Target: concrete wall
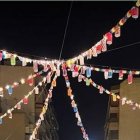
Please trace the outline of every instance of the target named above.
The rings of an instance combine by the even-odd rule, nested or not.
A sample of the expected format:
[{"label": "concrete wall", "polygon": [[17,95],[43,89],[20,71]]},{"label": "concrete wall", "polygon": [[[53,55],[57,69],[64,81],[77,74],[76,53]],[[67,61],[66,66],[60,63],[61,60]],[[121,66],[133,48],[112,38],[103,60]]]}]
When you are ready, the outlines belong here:
[{"label": "concrete wall", "polygon": [[[119,121],[119,140],[140,140],[140,110],[138,109],[134,111],[131,106],[126,105],[122,106],[120,103]],[[128,99],[132,99],[132,100],[137,102],[140,103],[140,80],[139,78],[135,78],[134,81],[134,83],[130,85],[127,84],[127,80],[121,83],[120,88],[120,96],[123,97],[127,97]]]},{"label": "concrete wall", "polygon": [[[1,127],[0,125],[0,140],[5,140],[5,139],[13,130],[17,132],[10,138],[8,139],[11,140],[25,140],[25,126],[28,126],[29,123],[34,123],[35,121],[35,105],[34,94],[29,97],[29,104],[27,105],[23,105],[22,103],[22,109],[20,110],[15,110],[13,115],[13,119],[11,120],[8,118],[4,119],[4,123]],[[0,87],[2,87],[6,85],[7,84],[11,85],[14,81],[18,81],[22,78],[27,78],[33,71],[31,67],[27,67],[15,66],[16,67],[10,66],[0,66]],[[8,94],[6,90],[4,93],[4,98],[1,98],[2,113],[4,113],[8,110],[7,109],[12,107],[21,99],[31,90],[34,88],[32,87],[31,87],[26,84],[22,85],[20,85],[20,86],[14,89],[14,93],[10,96]],[[16,115],[15,113],[16,111]]]},{"label": "concrete wall", "polygon": [[13,119],[5,118],[4,117],[3,123],[4,124],[0,125],[0,140],[25,140],[25,114],[23,113],[14,113]]}]

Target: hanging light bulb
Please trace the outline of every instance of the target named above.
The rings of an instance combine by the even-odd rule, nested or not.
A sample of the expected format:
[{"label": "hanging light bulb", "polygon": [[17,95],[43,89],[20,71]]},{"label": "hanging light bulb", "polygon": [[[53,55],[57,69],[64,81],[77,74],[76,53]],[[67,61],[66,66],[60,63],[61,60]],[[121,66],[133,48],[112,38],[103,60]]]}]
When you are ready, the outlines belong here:
[{"label": "hanging light bulb", "polygon": [[42,82],[39,82],[39,86],[42,86]]},{"label": "hanging light bulb", "polygon": [[74,99],[74,95],[72,95],[70,97],[72,101]]},{"label": "hanging light bulb", "polygon": [[29,101],[28,102],[28,97],[25,96],[23,99],[23,103],[26,105],[27,105]]},{"label": "hanging light bulb", "polygon": [[25,83],[25,79],[22,78],[20,81],[22,85],[23,84]]},{"label": "hanging light bulb", "polygon": [[5,89],[8,90],[10,86],[8,84],[7,86],[6,84]]},{"label": "hanging light bulb", "polygon": [[13,87],[16,87],[20,84],[18,82],[14,82],[13,85]]},{"label": "hanging light bulb", "polygon": [[7,111],[8,115],[9,113],[9,118],[12,119],[12,113],[10,109],[8,110]]}]

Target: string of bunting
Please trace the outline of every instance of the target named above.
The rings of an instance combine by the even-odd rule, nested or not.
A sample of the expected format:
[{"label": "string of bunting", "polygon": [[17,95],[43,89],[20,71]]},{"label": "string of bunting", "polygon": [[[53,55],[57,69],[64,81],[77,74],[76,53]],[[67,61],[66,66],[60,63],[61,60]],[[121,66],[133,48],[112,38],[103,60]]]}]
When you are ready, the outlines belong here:
[{"label": "string of bunting", "polygon": [[[88,69],[84,70],[83,72],[82,68],[80,72],[79,70],[80,70],[78,65],[78,68],[76,64],[74,67],[70,67],[70,69],[67,69],[72,72],[72,77],[78,77],[78,82],[82,82],[83,79],[85,81],[87,86],[89,86],[91,83],[95,88],[99,89],[99,93],[102,94],[104,92],[113,97],[113,101],[116,101],[118,99],[122,101],[122,105],[127,104],[133,106],[133,110],[136,110],[134,109],[139,108],[140,110],[140,104],[137,103],[132,101],[133,100],[129,100],[125,97],[120,97],[120,96],[115,94],[104,88],[103,87],[102,85],[99,85],[94,82],[90,79],[87,79],[91,77],[91,67],[90,70],[88,66]],[[133,76],[131,72],[131,75],[129,72],[128,79],[128,84],[132,84],[133,80]],[[120,80],[122,80],[123,76],[120,76],[119,74]],[[66,67],[67,67],[66,63],[62,64]],[[86,77],[83,75],[86,74]],[[108,76],[108,72],[107,75],[105,76]]]},{"label": "string of bunting", "polygon": [[63,66],[63,76],[64,76],[67,88],[67,95],[70,97],[71,101],[71,105],[75,114],[76,120],[77,118],[77,124],[80,128],[83,135],[83,137],[85,140],[89,140],[88,134],[87,134],[82,122],[78,109],[77,105],[74,99],[74,95],[72,93],[72,88],[71,88],[69,79],[67,73],[66,67]]},{"label": "string of bunting", "polygon": [[102,93],[104,92],[108,95],[112,96],[113,101],[116,102],[118,100],[120,100],[123,106],[125,104],[132,106],[132,108],[133,110],[138,109],[140,109],[140,104],[135,102],[130,99],[128,99],[125,97],[119,97],[121,96],[117,94],[110,91],[106,89],[101,85],[96,84],[90,77],[90,79],[84,76],[79,74],[78,77],[78,82],[80,82],[84,81],[86,84],[86,86],[90,86],[91,85],[97,89],[98,89],[100,94],[104,94]]},{"label": "string of bunting", "polygon": [[[80,63],[80,65],[84,65],[84,58],[87,57],[87,59],[91,59],[92,57],[96,57],[102,52],[108,51],[107,50],[107,45],[111,45],[113,41],[113,33],[116,38],[120,37],[121,33],[121,27],[125,24],[127,20],[131,17],[135,19],[137,19],[139,16],[139,8],[140,4],[139,0],[138,0],[135,7],[134,5],[126,14],[118,23],[118,24],[113,27],[109,32],[104,35],[103,34],[103,38],[91,48],[83,53],[79,55],[78,56],[67,60],[69,62],[67,63],[72,63],[72,64],[79,61]],[[16,58],[17,58],[22,62],[22,66],[26,66],[29,63],[33,63],[33,67],[35,72],[38,72],[38,65],[43,65],[45,70],[45,67],[49,64],[53,64],[51,65],[57,64],[61,64],[64,62],[59,60],[54,59],[50,60],[43,60],[45,59],[39,60],[33,59],[17,55],[18,54],[10,53],[4,50],[0,50],[0,61],[2,61],[4,59],[10,59],[11,65],[16,65]]]},{"label": "string of bunting", "polygon": [[87,78],[91,77],[92,71],[101,72],[102,72],[104,73],[104,77],[106,80],[112,78],[114,73],[118,74],[118,80],[123,80],[125,74],[127,74],[128,84],[132,84],[133,82],[133,76],[135,75],[139,76],[137,75],[140,75],[140,70],[127,70],[123,69],[117,70],[110,68],[112,67],[108,68],[103,68],[103,69],[96,67],[94,67],[90,66],[90,67],[83,65],[85,66],[82,66],[74,64],[68,66],[66,63],[64,63],[66,64],[62,63],[67,66],[67,68],[71,70],[72,72],[72,77],[77,77],[79,73],[81,74],[85,74]]},{"label": "string of bunting", "polygon": [[[103,35],[103,38],[88,50],[83,53],[82,53],[76,57],[69,59],[68,58],[68,63],[73,63],[78,61],[78,60],[80,61],[80,65],[84,65],[84,58],[87,57],[87,59],[91,59],[92,57],[96,57],[102,52],[108,51],[107,50],[107,45],[111,45],[113,41],[113,33],[116,38],[117,38],[121,36],[121,27],[125,24],[127,20],[131,17],[135,19],[137,19],[139,16],[139,12],[140,0],[137,0],[136,5],[131,8],[125,15],[110,31]],[[39,60],[33,59],[21,56],[14,53],[10,53],[4,50],[0,50],[0,61],[2,61],[4,59],[10,59],[11,65],[16,65],[16,58],[18,58],[21,62],[22,60],[22,66],[26,66],[29,63],[33,63],[33,66],[36,72],[37,70],[38,72],[37,65],[43,65],[45,67],[47,66],[45,65],[57,63],[58,64],[62,64],[63,61],[58,60],[54,59],[44,60],[45,58],[41,60]]]},{"label": "string of bunting", "polygon": [[137,19],[139,16],[139,12],[140,0],[139,0],[135,3],[137,4],[131,8],[126,14],[110,31],[103,35],[103,38],[88,50],[73,58],[67,60],[68,62],[66,63],[72,64],[76,62],[78,64],[79,61],[80,65],[84,65],[84,60],[85,58],[90,59],[93,57],[96,57],[103,52],[106,52],[107,50],[107,45],[111,45],[113,42],[113,35],[117,38],[121,36],[121,29],[122,27],[131,16],[132,18]]},{"label": "string of bunting", "polygon": [[[33,64],[33,71],[38,73],[31,75],[26,79],[28,80],[22,79],[18,82],[15,82],[11,85],[6,85],[5,88],[1,87],[0,88],[0,97],[3,97],[3,90],[7,90],[10,96],[13,92],[13,88],[15,88],[21,84],[28,83],[31,87],[33,84],[33,79],[44,72],[48,71],[48,67],[52,69],[51,70],[56,72],[51,84],[51,86],[49,90],[49,92],[45,100],[44,105],[37,121],[35,125],[36,125],[30,137],[30,140],[35,140],[38,130],[41,125],[41,123],[44,119],[44,116],[47,111],[48,107],[49,101],[52,97],[52,92],[54,87],[56,87],[56,82],[57,76],[60,76],[60,66],[62,66],[62,69],[63,75],[65,79],[67,90],[67,95],[70,97],[71,101],[71,105],[75,114],[75,116],[77,120],[77,124],[80,128],[82,133],[85,140],[89,140],[88,133],[87,135],[86,130],[84,127],[79,113],[77,105],[74,99],[74,96],[72,92],[72,87],[71,89],[69,78],[67,74],[67,66],[69,67],[72,72],[72,77],[78,77],[78,82],[86,81],[85,82],[87,86],[91,85],[99,90],[99,93],[102,94],[104,92],[109,95],[112,96],[114,102],[115,101],[120,100],[122,103],[122,105],[127,104],[131,106],[133,110],[138,109],[136,108],[140,109],[140,104],[133,101],[124,97],[120,97],[120,95],[118,95],[106,89],[101,85],[96,84],[91,78],[90,79],[92,70],[102,72],[104,72],[104,78],[107,79],[112,78],[114,72],[119,74],[119,80],[123,79],[124,74],[128,74],[128,84],[132,84],[133,80],[133,75],[140,75],[140,71],[135,71],[129,70],[131,71],[123,70],[117,70],[109,68],[110,69],[103,69],[92,67],[88,67],[84,65],[84,60],[85,58],[90,59],[93,57],[97,57],[100,53],[107,51],[107,47],[113,43],[113,35],[117,38],[121,36],[121,29],[122,27],[130,17],[137,19],[139,16],[139,12],[140,0],[136,1],[136,5],[131,8],[126,14],[110,31],[103,35],[103,38],[88,50],[73,58],[67,60],[66,63],[67,64],[63,64],[62,65],[63,61],[55,60],[54,59],[50,60],[38,60],[20,56],[14,53],[10,53],[4,50],[0,50],[0,61],[7,59],[10,59],[10,62],[12,66],[16,66],[16,60],[18,59],[22,62],[22,66],[27,66],[28,63]],[[42,81],[24,96],[24,98],[19,101],[13,108],[8,109],[6,113],[1,116],[0,117],[0,124],[4,123],[3,122],[3,117],[4,119],[7,115],[11,120],[13,116],[12,113],[15,109],[21,109],[21,104],[28,104],[29,100],[28,99],[35,91],[35,94],[39,94],[39,86],[43,86],[41,85],[46,82],[47,78],[47,77],[44,77]],[[39,72],[39,65],[43,65],[44,69],[43,71]],[[80,64],[81,65],[76,65],[74,64],[75,62]],[[47,80],[51,82],[51,79],[49,75],[49,79]],[[87,77],[83,76],[85,73]],[[79,71],[80,69],[80,73],[79,75]]]},{"label": "string of bunting", "polygon": [[45,84],[47,79],[45,76],[42,81],[38,83],[38,85],[34,87],[31,91],[27,92],[29,93],[25,95],[23,99],[22,99],[12,108],[7,110],[7,112],[1,116],[0,117],[0,124],[2,124],[3,120],[2,122],[3,118],[4,118],[9,115],[9,118],[12,119],[12,115],[13,117],[12,112],[16,109],[20,110],[21,108],[21,104],[23,104],[27,105],[29,101],[28,99],[30,95],[31,96],[33,93],[38,94],[39,94],[39,87],[43,85],[44,82]]},{"label": "string of bunting", "polygon": [[56,83],[57,75],[56,73],[52,81],[51,86],[48,92],[48,94],[45,100],[44,105],[41,112],[39,116],[39,118],[36,123],[36,126],[33,131],[30,137],[30,140],[35,140],[36,138],[37,133],[40,126],[41,126],[41,122],[44,121],[44,115],[46,114],[48,107],[49,101],[52,97],[52,92],[54,87],[56,87]]},{"label": "string of bunting", "polygon": [[34,74],[30,74],[27,79],[23,78],[19,81],[18,82],[14,82],[14,83],[10,85],[6,85],[5,88],[1,87],[0,88],[0,97],[4,97],[4,92],[5,90],[8,91],[8,94],[11,95],[13,94],[13,89],[18,87],[18,86],[22,84],[22,85],[26,83],[30,85],[28,86],[33,86],[34,81],[34,77],[35,78],[46,72],[47,72],[49,73],[47,75],[47,82],[50,83],[51,78],[50,80],[51,76],[50,78],[51,72],[49,72],[48,71],[50,70],[50,67],[48,67],[47,71],[43,72],[45,71],[43,70],[39,72]]},{"label": "string of bunting", "polygon": [[[38,68],[40,64],[41,65],[44,67],[44,71],[46,71],[48,69],[48,65],[49,66],[54,69],[59,69],[60,65],[61,65],[62,61],[57,60],[53,60],[53,59],[49,61],[47,60],[45,60],[41,59],[43,60],[38,60],[25,57],[17,55],[18,54],[10,53],[4,50],[0,50],[0,61],[7,59],[10,59],[10,62],[12,66],[15,66],[16,65],[16,61],[17,57],[22,63],[22,66],[27,66],[28,62],[30,64],[32,63],[33,64],[33,68],[34,72],[38,72]],[[56,67],[54,66],[57,65]]]}]

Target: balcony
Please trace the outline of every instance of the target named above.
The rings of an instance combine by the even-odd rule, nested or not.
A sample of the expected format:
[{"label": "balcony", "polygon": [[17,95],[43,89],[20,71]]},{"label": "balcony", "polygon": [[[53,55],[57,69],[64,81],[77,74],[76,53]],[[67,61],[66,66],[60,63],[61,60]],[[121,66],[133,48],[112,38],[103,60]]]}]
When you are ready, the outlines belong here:
[{"label": "balcony", "polygon": [[119,128],[119,123],[117,122],[110,122],[109,125],[108,129],[111,130],[118,130]]},{"label": "balcony", "polygon": [[110,106],[109,114],[110,113],[119,113],[119,107],[114,107]]}]

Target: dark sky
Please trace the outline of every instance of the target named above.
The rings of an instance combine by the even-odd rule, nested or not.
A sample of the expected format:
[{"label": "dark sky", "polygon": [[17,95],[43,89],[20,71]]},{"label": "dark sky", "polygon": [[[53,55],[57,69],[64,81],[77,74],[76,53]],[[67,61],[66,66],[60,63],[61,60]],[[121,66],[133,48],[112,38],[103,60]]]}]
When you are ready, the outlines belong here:
[{"label": "dark sky", "polygon": [[[0,48],[23,53],[24,55],[28,54],[48,57],[57,59],[59,55],[67,19],[68,14],[71,2],[0,2]],[[73,4],[67,32],[63,51],[62,58],[66,59],[75,56],[89,48],[102,38],[102,35],[109,31],[125,14],[135,3],[133,2],[73,2]],[[86,87],[84,83],[78,83],[76,79],[72,79],[71,78],[71,83],[79,109],[83,123],[89,135],[90,140],[103,140],[104,134],[104,126],[107,107],[108,97],[105,93],[104,95],[99,95],[98,91],[92,87]],[[82,136],[79,129],[76,125],[76,120],[70,105],[70,101],[66,94],[65,82],[63,78],[58,78],[58,85],[54,92],[53,103],[56,111],[60,129],[59,130],[59,134],[60,140],[82,140]],[[87,64],[111,66],[122,68],[128,67],[129,68],[140,69],[139,61],[140,45],[136,45],[99,55],[98,57],[86,62]],[[108,49],[112,49],[140,41],[140,19],[135,20],[131,18],[127,22],[122,29],[122,36],[118,39],[114,38],[113,45],[109,46]],[[114,75],[113,79],[109,80],[104,80],[103,73],[94,72],[92,77],[96,83],[100,84],[109,89],[113,85],[119,83],[117,79],[117,75]]]}]

